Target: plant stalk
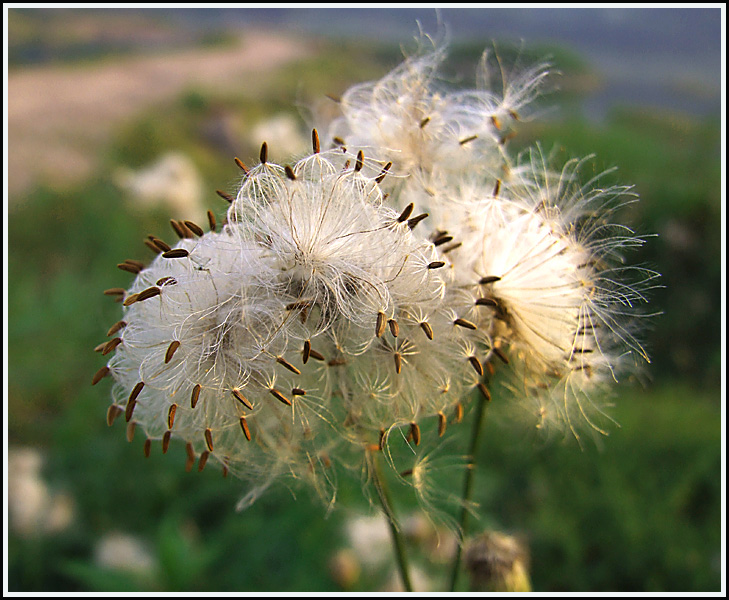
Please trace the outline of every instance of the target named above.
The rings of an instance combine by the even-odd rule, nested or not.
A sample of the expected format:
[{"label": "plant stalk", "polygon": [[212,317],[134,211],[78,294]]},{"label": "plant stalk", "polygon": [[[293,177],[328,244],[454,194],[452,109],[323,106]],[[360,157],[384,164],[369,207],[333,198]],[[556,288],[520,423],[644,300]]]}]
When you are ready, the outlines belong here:
[{"label": "plant stalk", "polygon": [[400,530],[393,511],[388,489],[381,471],[378,458],[370,453],[371,474],[374,486],[384,513],[388,522],[398,567],[404,587],[407,592],[412,592],[413,590],[409,574],[408,562],[403,539],[400,534]]},{"label": "plant stalk", "polygon": [[468,454],[469,464],[465,474],[462,496],[462,504],[459,521],[459,540],[452,566],[451,576],[450,591],[454,593],[456,586],[460,567],[463,544],[466,535],[466,531],[468,512],[467,506],[470,499],[473,478],[475,470],[477,453],[484,417],[487,400],[483,395],[479,394],[479,399],[477,405],[472,427],[472,431]]}]

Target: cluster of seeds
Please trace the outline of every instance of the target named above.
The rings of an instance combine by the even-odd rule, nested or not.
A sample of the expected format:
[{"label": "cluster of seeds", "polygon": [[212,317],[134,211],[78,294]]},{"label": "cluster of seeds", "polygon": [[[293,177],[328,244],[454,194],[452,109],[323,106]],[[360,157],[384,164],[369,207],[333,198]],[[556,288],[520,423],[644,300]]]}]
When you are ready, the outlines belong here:
[{"label": "cluster of seeds", "polygon": [[312,154],[286,166],[268,162],[267,144],[262,145],[259,164],[250,169],[236,158],[243,180],[235,197],[217,192],[231,204],[221,228],[209,211],[209,232],[191,221],[170,221],[178,239],[174,246],[153,235],[144,242],[157,256],[149,265],[129,259],[117,267],[137,276],[130,287],[106,290],[122,302],[124,313],[97,350],[112,357],[93,377],[93,385],[109,374],[115,382],[108,423],[124,414],[129,440],[140,427],[145,435],[144,453],[149,455],[154,439],[166,454],[172,437],[185,440],[188,468],[203,468],[210,459],[256,484],[244,501],[248,503],[280,475],[309,480],[330,500],[336,495],[330,461],[389,449],[394,431],[412,448],[422,443],[421,424],[434,423],[432,445],[463,417],[464,405],[472,391],[490,400],[488,381],[497,363],[517,362],[522,398],[534,400],[538,427],[548,419],[572,425],[575,409],[590,420],[586,406],[592,390],[616,373],[626,350],[641,353],[616,305],[625,308],[641,298],[637,289],[621,285],[613,265],[619,248],[639,242],[624,231],[617,237],[604,217],[628,195],[627,188],[596,189],[578,184],[578,163],[554,174],[538,151],[510,161],[505,150],[505,121],[516,122],[548,72],[544,65],[525,72],[499,97],[489,90],[447,93],[435,89],[435,70],[444,54],[440,51],[410,60],[380,81],[353,88],[342,97],[342,118],[332,125],[331,146],[323,150],[316,129],[312,133]]}]

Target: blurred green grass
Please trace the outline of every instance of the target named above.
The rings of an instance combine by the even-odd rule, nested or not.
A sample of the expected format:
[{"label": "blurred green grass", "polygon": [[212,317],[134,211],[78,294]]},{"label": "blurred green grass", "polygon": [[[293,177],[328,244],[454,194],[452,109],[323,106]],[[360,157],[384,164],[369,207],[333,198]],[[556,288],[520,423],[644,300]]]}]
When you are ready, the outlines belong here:
[{"label": "blurred green grass", "polygon": [[[141,239],[149,233],[172,239],[168,213],[133,209],[108,177],[114,165],[140,166],[173,146],[188,153],[202,172],[210,193],[209,205],[220,215],[226,206],[211,190],[228,187],[237,175],[230,157],[200,135],[206,120],[222,107],[250,121],[323,93],[340,93],[349,83],[376,75],[378,62],[394,64],[394,52],[353,46],[286,70],[253,101],[230,94],[195,89],[143,115],[119,132],[97,176],[72,189],[39,188],[14,202],[9,213],[8,380],[9,445],[40,447],[48,459],[43,473],[52,489],[69,491],[76,505],[74,525],[62,533],[27,539],[10,532],[8,562],[10,591],[338,591],[327,565],[333,550],[344,545],[343,524],[350,511],[336,510],[327,519],[324,508],[305,493],[276,488],[242,514],[232,510],[246,486],[211,468],[202,473],[184,473],[184,449],[173,445],[165,458],[155,449],[149,461],[143,459],[141,439],[127,445],[120,422],[107,429],[108,382],[90,387],[91,376],[105,361],[92,351],[118,316],[120,307],[101,290],[128,284],[131,277],[114,266],[126,258],[152,258]],[[542,591],[717,591],[720,584],[720,429],[719,418],[720,204],[719,123],[624,109],[599,126],[577,119],[560,119],[525,127],[516,142],[564,145],[568,157],[597,153],[597,169],[619,165],[618,182],[635,184],[643,200],[624,215],[640,233],[662,233],[633,258],[665,274],[652,300],[664,314],[655,320],[648,344],[655,360],[649,372],[655,381],[647,390],[621,386],[615,416],[622,427],[604,441],[602,449],[525,441],[512,429],[489,422],[479,462],[476,496],[483,508],[480,525],[527,534],[531,547],[533,588]],[[136,533],[149,543],[158,566],[151,574],[134,576],[104,570],[92,562],[94,543],[110,530]],[[358,483],[343,480],[340,496],[364,511]],[[417,503],[402,490],[396,490],[398,506],[403,512]],[[370,590],[380,583],[376,577],[362,578],[354,589]],[[258,153],[243,142],[239,154],[244,161]],[[677,241],[670,236],[677,226],[682,233]],[[469,49],[455,56],[471,57]]]}]

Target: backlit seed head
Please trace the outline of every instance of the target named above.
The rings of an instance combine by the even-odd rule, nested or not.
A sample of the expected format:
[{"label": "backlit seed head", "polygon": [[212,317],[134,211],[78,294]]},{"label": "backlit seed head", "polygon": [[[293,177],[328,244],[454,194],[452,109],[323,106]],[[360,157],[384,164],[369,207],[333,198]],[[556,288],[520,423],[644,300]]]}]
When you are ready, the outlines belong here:
[{"label": "backlit seed head", "polygon": [[[243,174],[235,194],[217,193],[230,203],[220,226],[208,211],[209,233],[191,221],[170,220],[178,239],[173,246],[151,235],[144,242],[158,253],[148,266],[128,259],[118,267],[136,276],[129,289],[111,288],[104,293],[122,300],[122,319],[107,332],[115,338],[96,348],[110,359],[91,379],[94,385],[107,375],[114,380],[109,422],[125,411],[130,439],[138,425],[148,440],[161,440],[165,453],[173,436],[186,442],[186,470],[212,462],[253,484],[240,506],[247,506],[279,477],[308,482],[330,502],[337,494],[330,463],[361,465],[368,453],[381,450],[394,468],[398,449],[408,436],[421,455],[407,479],[427,498],[428,449],[446,439],[447,416],[461,422],[467,396],[477,388],[487,401],[491,394],[482,380],[500,362],[519,379],[518,402],[541,419],[540,426],[559,421],[573,429],[580,413],[592,424],[592,393],[621,371],[627,353],[646,358],[628,319],[652,275],[641,270],[643,284],[623,284],[620,250],[640,244],[627,230],[608,225],[611,211],[630,195],[628,189],[578,183],[579,160],[556,172],[538,150],[513,159],[503,143],[529,114],[529,106],[550,72],[544,63],[515,74],[504,68],[496,86],[490,81],[492,58],[486,53],[478,69],[478,89],[460,93],[440,86],[437,73],[446,51],[440,46],[409,58],[381,81],[355,86],[341,96],[342,115],[323,139],[335,139],[334,149],[322,148],[316,128],[312,132],[312,154],[282,166],[270,161],[266,142],[261,145],[258,164],[250,169],[235,159]],[[438,436],[421,433],[420,426],[437,420]]]}]

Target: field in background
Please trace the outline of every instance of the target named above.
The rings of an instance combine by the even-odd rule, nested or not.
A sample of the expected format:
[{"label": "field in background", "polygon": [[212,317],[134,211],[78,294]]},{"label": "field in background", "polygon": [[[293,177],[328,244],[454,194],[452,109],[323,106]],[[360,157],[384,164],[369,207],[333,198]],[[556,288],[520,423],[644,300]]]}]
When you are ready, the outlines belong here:
[{"label": "field in background", "polygon": [[[130,111],[117,121],[102,105],[88,137],[50,128],[90,160],[87,170],[57,186],[52,171],[44,183],[32,171],[22,187],[12,188],[19,171],[11,170],[8,275],[8,439],[11,451],[31,449],[43,457],[13,463],[35,466],[36,479],[24,479],[26,504],[39,493],[41,513],[23,529],[15,525],[8,535],[10,591],[302,591],[371,590],[387,584],[387,560],[371,562],[356,552],[346,555],[362,569],[360,577],[344,577],[345,566],[331,567],[336,551],[352,545],[345,532],[357,510],[367,512],[357,484],[343,483],[339,498],[355,505],[329,514],[308,495],[278,487],[243,514],[232,510],[246,486],[215,471],[184,473],[184,449],[173,444],[166,457],[156,447],[150,460],[143,459],[141,439],[127,445],[121,423],[107,429],[108,381],[91,388],[91,376],[105,361],[91,349],[104,339],[106,327],[118,319],[119,306],[100,292],[131,280],[114,266],[124,258],[151,259],[142,239],[150,233],[172,240],[169,205],[136,205],[118,185],[119,168],[140,169],[172,150],[184,154],[198,170],[205,206],[222,215],[226,205],[213,191],[234,189],[237,176],[233,155],[253,163],[261,140],[251,133],[267,122],[270,137],[284,131],[280,144],[297,136],[305,140],[312,115],[290,107],[312,107],[323,115],[337,107],[324,94],[340,94],[350,83],[378,76],[397,62],[398,48],[316,43],[301,61],[288,57],[263,77],[221,80],[166,87],[138,112]],[[617,165],[616,183],[634,183],[643,200],[624,215],[639,232],[658,233],[635,258],[664,274],[653,301],[664,314],[656,318],[648,343],[654,360],[646,390],[632,384],[619,388],[615,418],[622,425],[609,437],[580,451],[574,443],[547,442],[506,425],[495,397],[479,462],[476,497],[481,504],[481,526],[524,535],[529,545],[535,591],[717,591],[720,586],[721,437],[720,420],[720,203],[719,120],[625,109],[613,113],[605,125],[591,124],[579,116],[580,96],[591,80],[588,67],[565,52],[555,57],[565,75],[562,95],[547,100],[569,106],[543,123],[527,124],[512,143],[526,145],[536,138],[565,149],[565,157],[596,152],[597,170]],[[143,561],[137,569],[116,570],[101,560],[100,542],[114,532],[135,535],[143,544],[131,553]],[[11,123],[10,152],[26,163],[49,160],[38,135],[14,137]],[[410,542],[427,561],[440,591],[448,571],[415,531]],[[476,48],[465,46],[454,50],[453,73],[477,60]],[[418,507],[403,489],[397,504],[403,514]],[[93,68],[116,69],[104,53],[94,58]],[[55,112],[70,118],[84,109],[58,105]],[[199,54],[232,51],[224,44],[200,49]],[[284,110],[289,120],[269,121]],[[377,551],[389,557],[387,544]]]}]

